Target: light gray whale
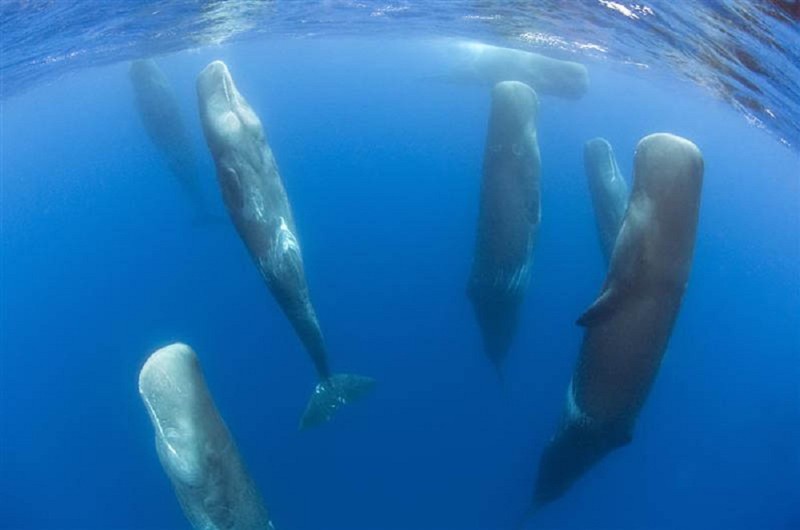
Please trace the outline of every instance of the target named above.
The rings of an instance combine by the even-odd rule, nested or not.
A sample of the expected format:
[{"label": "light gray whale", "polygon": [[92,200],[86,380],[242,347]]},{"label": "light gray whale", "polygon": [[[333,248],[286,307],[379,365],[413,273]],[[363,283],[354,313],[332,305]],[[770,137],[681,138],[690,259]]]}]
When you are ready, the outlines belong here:
[{"label": "light gray whale", "polygon": [[449,55],[457,61],[451,71],[439,77],[444,80],[472,84],[478,84],[489,87],[503,81],[512,80],[526,83],[539,94],[550,95],[568,99],[579,99],[586,93],[589,83],[588,72],[585,66],[579,63],[555,59],[536,53],[517,49],[495,46],[476,42],[458,41],[443,44]]},{"label": "light gray whale", "polygon": [[200,365],[194,351],[188,345],[177,343],[157,350],[146,361],[139,374],[139,392],[155,430],[155,441],[158,457],[173,486],[183,511],[193,527],[199,530],[273,530],[267,511],[254,483],[248,474],[232,437],[217,409],[206,385]]},{"label": "light gray whale", "polygon": [[195,153],[181,115],[177,99],[173,89],[167,78],[153,59],[132,61],[129,76],[133,86],[137,110],[149,138],[165,160],[170,170],[181,186],[200,219],[214,219],[203,195],[196,163]]},{"label": "light gray whale", "polygon": [[577,364],[567,394],[566,406],[561,425],[542,455],[534,496],[534,506],[539,506],[560,497],[572,483],[609,452],[628,443],[632,438],[632,429],[656,376],[681,305],[691,266],[697,226],[704,166],[701,151],[687,139],[660,132],[643,138],[636,148],[633,186],[628,207],[615,245],[606,279],[598,298],[578,320],[585,332]]},{"label": "light gray whale", "polygon": [[372,378],[349,374],[332,374],[328,365],[325,345],[315,312],[310,300],[296,228],[288,198],[272,152],[266,140],[261,121],[236,87],[226,65],[220,61],[213,61],[198,75],[197,90],[200,115],[207,144],[215,161],[220,188],[231,219],[268,287],[294,328],[314,363],[319,379],[301,421],[301,428],[328,421],[340,407],[365,395],[375,385]]},{"label": "light gray whale", "polygon": [[517,329],[518,313],[531,275],[531,256],[541,218],[540,197],[540,161],[536,125],[538,102],[536,94],[529,86],[517,81],[504,81],[494,86],[485,150],[475,253],[467,290],[482,332],[486,354],[499,370]]},{"label": "light gray whale", "polygon": [[628,194],[627,186],[622,176],[616,161],[613,150],[608,141],[602,138],[595,138],[586,143],[584,149],[584,163],[591,196],[600,244],[606,263],[610,260],[614,245],[627,208]]}]

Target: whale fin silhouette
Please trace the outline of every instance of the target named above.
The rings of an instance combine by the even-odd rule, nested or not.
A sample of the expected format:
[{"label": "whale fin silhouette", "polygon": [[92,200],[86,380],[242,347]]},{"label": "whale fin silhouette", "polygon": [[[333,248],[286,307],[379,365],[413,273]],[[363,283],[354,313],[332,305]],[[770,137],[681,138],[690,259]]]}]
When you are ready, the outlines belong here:
[{"label": "whale fin silhouette", "polygon": [[576,323],[581,326],[586,327],[592,326],[601,323],[610,317],[616,309],[620,298],[620,294],[618,290],[611,287],[603,291],[590,307],[577,319]]},{"label": "whale fin silhouette", "polygon": [[319,382],[316,386],[300,422],[300,430],[321,424],[330,420],[336,411],[343,406],[358,400],[370,392],[375,384],[375,379],[368,377],[351,374],[334,374],[328,378]]},{"label": "whale fin silhouette", "polygon": [[540,509],[542,505],[538,502],[534,502],[531,506],[529,506],[524,515],[520,519],[515,527],[515,530],[524,530],[531,527],[530,524]]}]

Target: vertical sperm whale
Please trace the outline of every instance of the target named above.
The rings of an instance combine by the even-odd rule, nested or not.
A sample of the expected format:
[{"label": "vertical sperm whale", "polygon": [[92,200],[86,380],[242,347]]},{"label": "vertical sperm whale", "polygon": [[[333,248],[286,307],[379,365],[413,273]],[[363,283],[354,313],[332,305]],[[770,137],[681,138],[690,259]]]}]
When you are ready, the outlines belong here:
[{"label": "vertical sperm whale", "polygon": [[233,530],[274,530],[255,484],[248,474],[231,435],[216,407],[207,386],[195,352],[188,345],[177,343],[157,350],[146,361],[139,374],[139,392],[155,430],[155,440],[158,457],[173,486],[183,511],[193,527],[198,530],[228,529]]},{"label": "vertical sperm whale", "polygon": [[175,176],[199,217],[211,219],[210,210],[203,195],[196,165],[195,153],[181,115],[177,99],[173,89],[167,78],[153,59],[133,61],[130,66],[129,75],[134,91],[136,107],[148,136],[165,160],[171,172]]},{"label": "vertical sperm whale", "polygon": [[586,143],[584,149],[584,163],[592,201],[599,240],[606,264],[610,261],[616,239],[624,217],[628,198],[627,186],[622,176],[616,161],[613,150],[609,142],[602,138],[594,138]]},{"label": "vertical sperm whale", "polygon": [[485,353],[499,370],[505,358],[517,329],[518,313],[531,275],[531,256],[541,218],[540,197],[540,155],[537,140],[536,122],[538,106],[537,94],[526,84],[516,81],[502,81],[494,87],[485,149],[475,252],[467,293],[473,305],[483,337]]},{"label": "vertical sperm whale", "polygon": [[312,359],[319,378],[300,423],[301,428],[326,422],[343,405],[359,399],[374,387],[374,379],[350,374],[333,374],[328,365],[325,342],[309,295],[299,241],[289,201],[275,160],[266,139],[260,119],[237,89],[226,65],[220,61],[213,61],[199,75],[197,81],[198,103],[204,134],[215,163],[223,199],[234,225],[273,296],[286,315]]},{"label": "vertical sperm whale", "polygon": [[598,298],[577,321],[585,330],[578,361],[567,392],[566,405],[561,425],[543,453],[534,494],[534,506],[539,506],[558,498],[581,476],[609,452],[630,442],[635,421],[653,384],[680,308],[691,266],[698,220],[704,164],[700,150],[688,140],[666,133],[645,136],[638,144],[635,155],[633,186],[627,210],[613,252],[608,273]]}]

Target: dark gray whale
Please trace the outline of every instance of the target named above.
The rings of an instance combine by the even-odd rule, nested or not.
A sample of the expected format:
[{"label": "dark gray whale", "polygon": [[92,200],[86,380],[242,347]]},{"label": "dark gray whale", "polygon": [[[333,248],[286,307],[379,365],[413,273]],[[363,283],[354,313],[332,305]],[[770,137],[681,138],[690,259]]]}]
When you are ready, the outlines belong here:
[{"label": "dark gray whale", "polygon": [[312,359],[320,380],[313,393],[301,421],[301,428],[328,421],[338,408],[363,396],[374,386],[374,379],[348,374],[332,374],[328,366],[325,343],[309,295],[300,248],[290,204],[275,160],[265,137],[261,121],[237,89],[225,64],[215,60],[198,75],[197,90],[200,115],[206,140],[216,165],[219,184],[231,219],[269,289],[291,323]]},{"label": "dark gray whale", "polygon": [[703,174],[703,158],[697,147],[688,140],[669,134],[661,133],[644,137],[636,148],[633,187],[628,208],[613,252],[608,273],[599,297],[577,322],[586,329],[578,360],[567,394],[567,401],[561,425],[542,455],[534,496],[534,506],[539,506],[560,497],[580,476],[613,449],[625,445],[631,440],[634,423],[656,376],[680,307],[691,267],[698,217]]},{"label": "dark gray whale", "polygon": [[610,260],[614,245],[627,208],[628,194],[627,186],[618,167],[612,148],[608,141],[602,138],[595,138],[586,143],[584,149],[584,163],[592,201],[601,249],[607,264]]},{"label": "dark gray whale", "polygon": [[136,107],[148,136],[165,160],[170,170],[176,178],[191,202],[198,216],[202,218],[214,219],[203,195],[196,164],[195,153],[183,121],[174,91],[165,75],[152,59],[132,61],[129,74],[134,91]]},{"label": "dark gray whale", "polygon": [[139,392],[154,427],[157,455],[172,484],[184,512],[194,529],[273,530],[267,511],[254,483],[249,476],[232,437],[216,407],[205,382],[199,362],[193,350],[188,345],[176,343],[158,350],[147,359],[139,374]]},{"label": "dark gray whale", "polygon": [[504,81],[496,85],[492,92],[492,103],[485,149],[475,254],[467,292],[472,303],[482,332],[486,354],[499,369],[509,349],[517,328],[518,312],[531,275],[531,257],[541,216],[540,203],[540,161],[536,125],[538,102],[536,94],[529,86],[517,81]]}]

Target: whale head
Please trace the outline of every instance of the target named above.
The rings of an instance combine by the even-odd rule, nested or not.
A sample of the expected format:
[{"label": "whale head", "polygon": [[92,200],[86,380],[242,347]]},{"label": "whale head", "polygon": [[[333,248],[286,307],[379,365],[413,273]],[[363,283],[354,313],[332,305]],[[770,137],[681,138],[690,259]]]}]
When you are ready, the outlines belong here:
[{"label": "whale head", "polygon": [[521,131],[527,130],[534,135],[539,105],[538,98],[534,90],[525,83],[518,81],[501,81],[492,88],[492,101],[490,125],[490,135],[495,143],[515,143]]},{"label": "whale head", "polygon": [[697,212],[702,184],[704,165],[702,154],[696,145],[687,139],[668,133],[656,133],[645,137],[637,144],[635,156],[635,174],[633,195],[646,195],[662,214],[677,220],[692,212]]},{"label": "whale head", "polygon": [[240,153],[254,147],[258,147],[264,143],[263,128],[259,118],[237,89],[226,65],[221,61],[213,61],[197,77],[197,91],[200,115],[208,145],[217,160],[227,154]]},{"label": "whale head", "polygon": [[140,59],[132,61],[129,71],[130,78],[135,82],[157,80],[161,81],[165,76],[153,59]]},{"label": "whale head", "polygon": [[614,156],[612,147],[606,139],[600,137],[596,137],[586,142],[584,146],[584,160],[587,167],[587,173],[590,173],[589,169],[593,169],[594,166],[599,165],[606,165]]},{"label": "whale head", "polygon": [[208,414],[217,414],[207,389],[195,352],[188,345],[177,343],[158,350],[147,359],[139,374],[139,393],[145,405],[155,430],[157,450],[162,463],[172,478],[184,484],[197,485],[203,480],[205,463],[204,452],[209,442],[206,430]]}]

